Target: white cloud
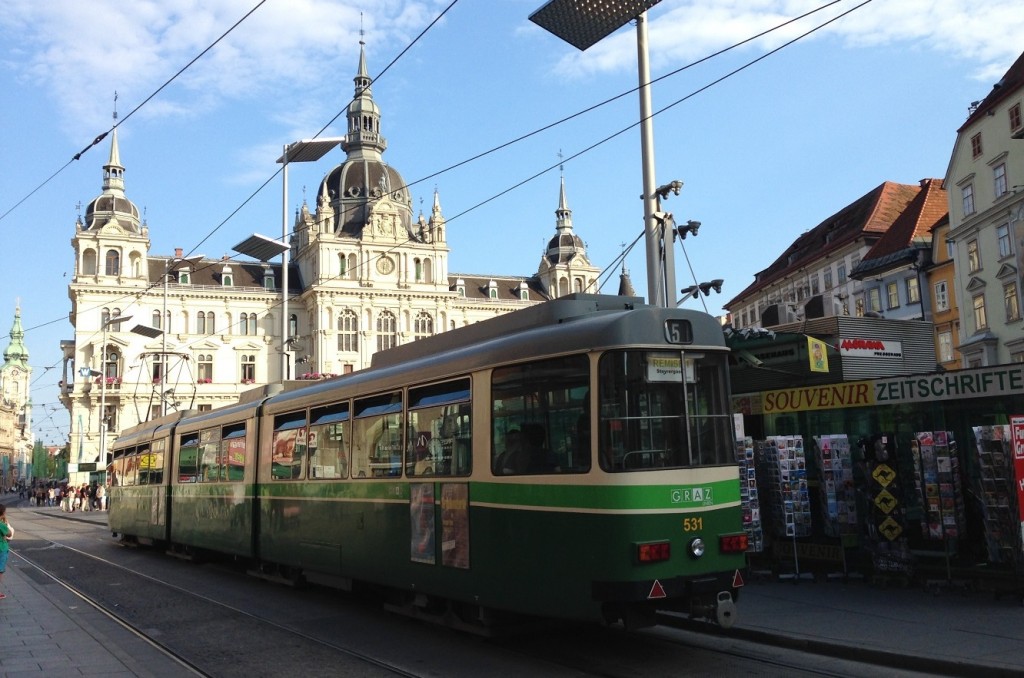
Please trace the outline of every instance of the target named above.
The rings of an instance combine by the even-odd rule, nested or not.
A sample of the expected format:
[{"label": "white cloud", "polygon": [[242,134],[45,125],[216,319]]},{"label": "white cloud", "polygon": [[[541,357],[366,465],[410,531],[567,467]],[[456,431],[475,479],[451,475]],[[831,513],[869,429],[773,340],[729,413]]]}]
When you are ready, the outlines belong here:
[{"label": "white cloud", "polygon": [[[1019,0],[989,0],[982,8],[971,0],[874,0],[827,26],[816,35],[837,36],[850,46],[882,46],[903,43],[916,44],[935,51],[938,58],[955,58],[972,62],[976,79],[985,80],[1000,76],[1020,53],[1020,35],[1024,34],[1024,15]],[[650,11],[649,38],[652,70],[688,62],[745,39],[796,16],[829,3],[823,1],[795,0],[665,0]],[[635,30],[621,30],[583,53],[573,52],[563,57],[555,70],[559,76],[588,77],[607,71],[625,71],[635,68],[636,58]],[[760,50],[770,49],[862,3],[857,0],[844,0],[761,39],[756,47]]]}]

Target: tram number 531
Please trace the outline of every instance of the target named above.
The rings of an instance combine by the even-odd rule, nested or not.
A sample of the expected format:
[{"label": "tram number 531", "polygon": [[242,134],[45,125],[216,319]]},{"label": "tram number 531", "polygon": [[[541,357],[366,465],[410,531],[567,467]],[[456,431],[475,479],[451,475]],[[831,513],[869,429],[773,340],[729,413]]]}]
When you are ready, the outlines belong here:
[{"label": "tram number 531", "polygon": [[689,517],[683,519],[683,528],[685,532],[690,532],[703,530],[703,517]]}]

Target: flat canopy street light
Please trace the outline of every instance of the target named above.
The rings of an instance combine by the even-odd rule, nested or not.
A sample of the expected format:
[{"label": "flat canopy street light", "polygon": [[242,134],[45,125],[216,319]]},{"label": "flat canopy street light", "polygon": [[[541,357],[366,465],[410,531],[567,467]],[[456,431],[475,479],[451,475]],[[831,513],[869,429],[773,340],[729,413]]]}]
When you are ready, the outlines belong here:
[{"label": "flat canopy street light", "polygon": [[284,242],[275,240],[260,234],[254,234],[233,247],[234,251],[244,255],[252,257],[262,262],[266,262],[278,255],[282,255],[282,312],[284,319],[282,326],[281,351],[282,353],[281,380],[282,384],[287,377],[288,362],[286,353],[288,336],[287,299],[288,292],[287,277],[288,255],[287,234],[285,234]]},{"label": "flat canopy street light", "polygon": [[630,21],[636,20],[641,129],[641,150],[643,182],[644,221],[646,240],[648,295],[650,303],[657,306],[668,306],[671,293],[674,297],[674,256],[671,246],[662,246],[663,237],[654,215],[657,210],[653,147],[653,130],[651,104],[646,12],[661,0],[551,0],[528,17],[533,22],[581,50],[585,50]]},{"label": "flat canopy street light", "polygon": [[290,376],[286,349],[289,338],[288,294],[289,276],[288,270],[289,260],[288,236],[289,232],[288,187],[288,165],[297,162],[312,162],[318,160],[345,141],[345,137],[325,137],[316,139],[300,140],[284,145],[282,154],[275,162],[282,164],[282,241],[287,247],[282,253],[282,272],[281,277],[283,294],[282,311],[282,383]]}]

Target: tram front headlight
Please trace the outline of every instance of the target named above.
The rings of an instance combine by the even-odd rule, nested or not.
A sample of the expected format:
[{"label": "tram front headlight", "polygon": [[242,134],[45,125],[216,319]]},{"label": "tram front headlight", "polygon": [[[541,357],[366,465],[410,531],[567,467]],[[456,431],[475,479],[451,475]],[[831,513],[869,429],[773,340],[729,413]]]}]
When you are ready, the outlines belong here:
[{"label": "tram front headlight", "polygon": [[689,542],[689,553],[694,558],[699,558],[703,556],[705,552],[705,544],[703,539],[699,537],[696,537]]}]

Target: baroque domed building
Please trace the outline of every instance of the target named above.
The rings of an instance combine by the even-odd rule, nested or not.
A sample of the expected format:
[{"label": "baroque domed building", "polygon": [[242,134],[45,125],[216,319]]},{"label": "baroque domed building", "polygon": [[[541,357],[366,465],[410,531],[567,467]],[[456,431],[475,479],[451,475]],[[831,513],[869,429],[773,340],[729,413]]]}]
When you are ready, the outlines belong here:
[{"label": "baroque domed building", "polygon": [[[208,409],[236,402],[243,392],[262,385],[346,373],[368,366],[373,353],[574,292],[596,292],[600,270],[589,262],[583,240],[574,232],[563,176],[557,202],[555,230],[534,275],[469,274],[450,271],[447,226],[436,189],[430,214],[414,216],[412,197],[402,174],[382,159],[387,146],[361,43],[354,95],[347,109],[347,128],[338,145],[346,157],[320,181],[312,211],[305,201],[297,212],[289,244],[287,276],[278,263],[188,258],[180,248],[172,255],[150,254],[149,228],[126,193],[116,127],[112,133],[109,159],[103,167],[103,189],[75,225],[75,272],[68,288],[75,339],[62,342],[65,357],[61,399],[71,416],[71,459],[81,464],[80,473],[103,469],[100,452],[121,429],[181,409]],[[283,316],[282,295],[287,299],[287,324]]]}]

